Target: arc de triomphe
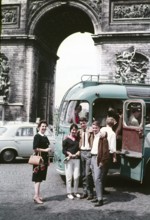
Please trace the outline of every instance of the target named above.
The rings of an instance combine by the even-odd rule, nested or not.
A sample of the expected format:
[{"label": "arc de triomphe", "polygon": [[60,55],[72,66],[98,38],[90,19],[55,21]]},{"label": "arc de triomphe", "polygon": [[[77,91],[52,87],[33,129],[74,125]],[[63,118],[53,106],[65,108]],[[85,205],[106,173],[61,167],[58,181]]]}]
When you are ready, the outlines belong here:
[{"label": "arc de triomphe", "polygon": [[[0,62],[0,105],[5,108],[5,120],[15,120],[19,118],[25,121],[35,121],[37,117],[44,118],[51,124],[53,121],[52,117],[53,113],[55,78],[55,69],[58,58],[56,54],[59,46],[64,39],[70,35],[77,32],[90,32],[98,51],[99,61],[99,73],[103,76],[110,78],[114,78],[121,81],[138,81],[140,79],[142,83],[146,83],[150,73],[149,69],[150,45],[150,0],[127,0],[125,1],[119,0],[29,0],[1,0],[1,43]],[[128,68],[128,73],[125,65],[132,62],[132,70]]]}]

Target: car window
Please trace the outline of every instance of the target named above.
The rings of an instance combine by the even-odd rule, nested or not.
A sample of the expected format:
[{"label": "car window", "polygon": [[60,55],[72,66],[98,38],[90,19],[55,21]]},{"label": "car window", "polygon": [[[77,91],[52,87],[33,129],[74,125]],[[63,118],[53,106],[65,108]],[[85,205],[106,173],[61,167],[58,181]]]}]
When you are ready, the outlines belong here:
[{"label": "car window", "polygon": [[1,136],[4,132],[5,134],[5,131],[8,129],[4,127],[0,127],[0,134]]},{"label": "car window", "polygon": [[33,128],[29,127],[21,127],[23,128],[19,128],[16,133],[16,136],[33,136]]}]

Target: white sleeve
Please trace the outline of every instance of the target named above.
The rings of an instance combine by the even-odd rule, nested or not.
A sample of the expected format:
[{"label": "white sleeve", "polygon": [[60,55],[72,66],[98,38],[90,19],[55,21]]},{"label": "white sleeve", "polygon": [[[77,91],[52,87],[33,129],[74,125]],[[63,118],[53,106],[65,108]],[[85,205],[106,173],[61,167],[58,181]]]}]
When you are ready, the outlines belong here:
[{"label": "white sleeve", "polygon": [[109,143],[109,147],[110,153],[112,153],[116,152],[116,134],[114,133],[112,133],[110,137]]}]

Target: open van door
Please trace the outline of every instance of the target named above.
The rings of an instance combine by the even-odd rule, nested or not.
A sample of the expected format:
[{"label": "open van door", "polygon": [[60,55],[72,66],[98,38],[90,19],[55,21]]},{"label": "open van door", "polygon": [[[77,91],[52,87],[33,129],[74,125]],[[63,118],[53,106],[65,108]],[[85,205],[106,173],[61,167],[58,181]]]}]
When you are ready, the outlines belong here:
[{"label": "open van door", "polygon": [[121,175],[125,176],[130,178],[141,182],[142,184],[143,178],[144,162],[143,155],[144,135],[144,126],[145,122],[144,121],[146,113],[145,101],[141,100],[128,100],[124,102],[123,109],[123,126],[122,143],[122,147],[121,168]]}]

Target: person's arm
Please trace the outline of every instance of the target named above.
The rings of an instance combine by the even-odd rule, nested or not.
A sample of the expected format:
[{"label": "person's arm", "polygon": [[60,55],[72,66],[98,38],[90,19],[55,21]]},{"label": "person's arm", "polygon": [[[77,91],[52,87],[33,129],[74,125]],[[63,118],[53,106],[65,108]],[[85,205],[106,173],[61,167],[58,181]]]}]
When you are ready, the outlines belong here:
[{"label": "person's arm", "polygon": [[79,157],[80,155],[80,150],[78,150],[75,155],[75,157]]},{"label": "person's arm", "polygon": [[123,115],[120,115],[119,119],[118,126],[115,132],[116,134],[116,138],[118,138],[118,135],[122,134],[121,133],[123,121]]},{"label": "person's arm", "polygon": [[44,149],[42,148],[36,148],[36,151],[39,152],[50,152],[51,150],[49,147]]},{"label": "person's arm", "polygon": [[[36,136],[34,140],[34,144],[33,145],[36,152],[50,152],[51,150],[51,148],[50,147],[43,149],[44,148],[40,148],[40,140],[39,136]],[[50,143],[47,137],[47,143],[50,144]]]},{"label": "person's arm", "polygon": [[63,147],[62,151],[65,156],[69,156],[70,159],[72,156],[72,155],[68,150],[68,146],[67,137],[64,141],[63,139],[63,144],[62,142]]},{"label": "person's arm", "polygon": [[116,135],[117,134],[113,133],[110,138],[110,144],[109,148],[111,153],[113,154],[113,162],[117,162],[116,151]]}]

